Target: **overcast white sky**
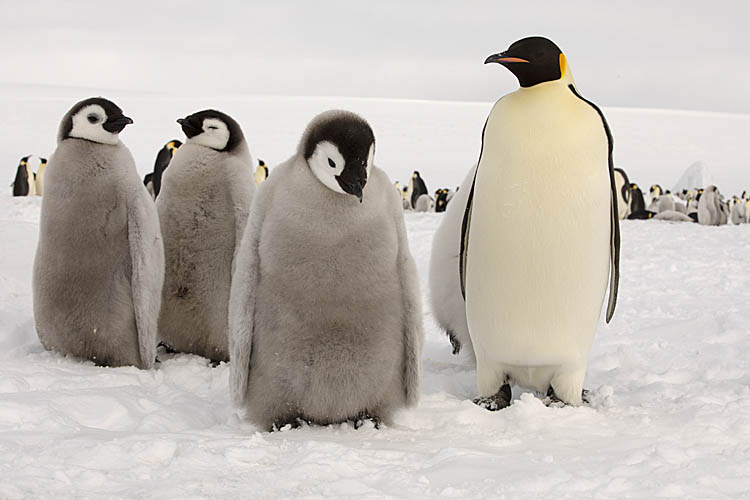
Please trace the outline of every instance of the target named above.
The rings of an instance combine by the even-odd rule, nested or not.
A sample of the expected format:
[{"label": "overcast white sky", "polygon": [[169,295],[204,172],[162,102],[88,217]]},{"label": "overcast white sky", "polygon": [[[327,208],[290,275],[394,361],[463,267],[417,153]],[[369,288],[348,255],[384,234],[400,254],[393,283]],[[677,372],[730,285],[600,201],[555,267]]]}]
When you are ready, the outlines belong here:
[{"label": "overcast white sky", "polygon": [[483,66],[486,55],[503,50],[517,38],[541,34],[554,40],[565,51],[581,92],[602,105],[691,109],[750,113],[750,37],[747,26],[750,3],[739,0],[606,2],[602,1],[530,2],[420,0],[416,1],[231,1],[205,0],[201,2],[153,1],[70,1],[0,0],[0,82],[70,85],[99,88],[171,91],[189,95],[254,94],[356,96],[491,101],[518,87],[512,75],[497,65]]}]

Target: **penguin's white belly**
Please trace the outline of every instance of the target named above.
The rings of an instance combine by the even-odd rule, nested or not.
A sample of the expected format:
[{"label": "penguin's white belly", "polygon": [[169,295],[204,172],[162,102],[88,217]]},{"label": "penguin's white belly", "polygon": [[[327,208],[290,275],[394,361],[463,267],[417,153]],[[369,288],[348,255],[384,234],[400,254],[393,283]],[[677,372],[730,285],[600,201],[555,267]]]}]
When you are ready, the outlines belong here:
[{"label": "penguin's white belly", "polygon": [[610,246],[610,184],[608,168],[608,144],[601,120],[595,110],[571,94],[572,101],[564,95],[557,103],[554,99],[531,105],[506,97],[495,106],[486,127],[483,152],[476,181],[467,255],[467,310],[470,332],[477,356],[505,366],[505,372],[532,385],[539,385],[537,377],[549,378],[553,372],[544,368],[536,375],[524,367],[584,366],[593,340],[607,286]]}]

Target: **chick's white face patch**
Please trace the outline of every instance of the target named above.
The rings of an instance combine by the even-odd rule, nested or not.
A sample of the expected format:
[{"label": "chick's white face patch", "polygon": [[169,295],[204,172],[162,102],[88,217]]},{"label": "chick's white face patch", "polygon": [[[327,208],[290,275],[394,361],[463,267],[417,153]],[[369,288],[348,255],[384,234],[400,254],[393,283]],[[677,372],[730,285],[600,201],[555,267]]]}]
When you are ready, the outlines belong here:
[{"label": "chick's white face patch", "polygon": [[370,176],[371,170],[374,160],[374,142],[370,147],[368,156],[366,169],[367,171],[367,177],[369,180]]},{"label": "chick's white face patch", "polygon": [[208,118],[203,120],[202,128],[203,132],[187,140],[187,142],[190,142],[217,150],[222,150],[226,147],[230,137],[230,133],[226,124],[221,120],[213,118]]},{"label": "chick's white face patch", "polygon": [[321,183],[333,191],[339,193],[346,194],[339,185],[335,177],[342,173],[345,167],[345,161],[338,149],[333,143],[327,141],[323,141],[317,144],[312,156],[308,159],[308,163],[313,173]]},{"label": "chick's white face patch", "polygon": [[93,104],[85,107],[78,111],[72,118],[72,128],[68,136],[71,137],[83,139],[98,143],[114,145],[119,142],[119,138],[118,134],[109,132],[103,128],[103,124],[107,121],[108,116],[102,107],[98,105]]}]

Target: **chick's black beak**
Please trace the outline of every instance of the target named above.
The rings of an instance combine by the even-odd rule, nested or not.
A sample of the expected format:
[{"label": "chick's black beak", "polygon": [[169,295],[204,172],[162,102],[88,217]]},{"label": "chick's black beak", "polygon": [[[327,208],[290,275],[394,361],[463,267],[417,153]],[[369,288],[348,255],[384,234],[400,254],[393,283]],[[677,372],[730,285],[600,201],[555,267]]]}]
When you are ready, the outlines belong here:
[{"label": "chick's black beak", "polygon": [[494,63],[498,63],[504,65],[510,63],[527,63],[531,62],[525,59],[512,56],[507,53],[509,52],[500,52],[502,53],[493,54],[487,57],[483,64]]},{"label": "chick's black beak", "polygon": [[189,117],[185,118],[176,119],[177,123],[181,125],[183,131],[188,138],[191,138],[202,133],[202,128],[191,121]]},{"label": "chick's black beak", "polygon": [[353,195],[357,197],[361,204],[363,200],[363,187],[362,183],[358,182],[349,185],[350,190],[349,192]]},{"label": "chick's black beak", "polygon": [[348,171],[344,171],[340,176],[336,176],[336,180],[343,191],[357,197],[361,204],[363,201],[363,188],[365,187],[367,180],[367,175],[366,171],[359,172],[359,175],[347,175]]},{"label": "chick's black beak", "polygon": [[115,117],[111,117],[103,124],[103,128],[107,131],[111,133],[118,133],[122,131],[127,125],[134,123],[132,119],[123,115]]}]

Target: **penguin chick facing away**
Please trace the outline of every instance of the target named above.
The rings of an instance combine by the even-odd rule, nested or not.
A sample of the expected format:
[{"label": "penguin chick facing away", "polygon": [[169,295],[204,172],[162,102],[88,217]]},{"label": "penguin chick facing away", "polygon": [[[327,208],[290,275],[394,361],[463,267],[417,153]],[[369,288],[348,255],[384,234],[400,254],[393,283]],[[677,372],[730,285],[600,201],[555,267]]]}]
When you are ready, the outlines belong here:
[{"label": "penguin chick facing away", "polygon": [[164,145],[158,153],[155,161],[152,180],[153,190],[153,196],[155,200],[157,198],[161,190],[162,181],[164,172],[169,165],[176,152],[183,143],[175,138]]},{"label": "penguin chick facing away", "polygon": [[240,126],[234,119],[219,111],[205,110],[177,120],[187,137],[185,144],[178,149],[163,177],[161,191],[156,203],[164,240],[166,267],[159,326],[159,339],[176,351],[198,354],[215,362],[228,361],[227,318],[231,276],[237,250],[242,238],[255,187],[252,177],[253,161]]},{"label": "penguin chick facing away", "polygon": [[473,165],[469,170],[463,182],[451,201],[434,236],[430,260],[429,277],[430,299],[433,315],[439,325],[445,332],[453,348],[453,355],[463,351],[468,353],[470,364],[476,363],[466,316],[466,303],[462,294],[459,269],[459,261],[461,242],[461,227],[468,196],[474,180],[477,165]]},{"label": "penguin chick facing away", "polygon": [[31,155],[22,158],[19,162],[15,179],[12,185],[13,189],[13,196],[29,196],[33,194],[32,186],[34,186],[34,177],[28,162],[31,157]]},{"label": "penguin chick facing away", "polygon": [[492,108],[482,135],[482,148],[476,176],[466,207],[462,230],[461,271],[466,300],[469,329],[477,360],[479,403],[492,410],[510,405],[510,383],[531,388],[573,405],[581,405],[583,384],[588,358],[609,281],[610,293],[606,317],[609,322],[615,310],[619,275],[619,222],[610,130],[600,109],[579,95],[564,55],[554,43],[540,36],[518,40],[505,52],[489,56],[484,63],[498,63],[509,69],[517,78],[522,88],[501,98]]},{"label": "penguin chick facing away", "polygon": [[50,159],[45,178],[40,224],[40,232],[33,273],[34,318],[39,339],[45,348],[93,361],[97,364],[110,366],[133,365],[142,368],[153,368],[156,354],[156,323],[159,310],[164,264],[163,248],[156,209],[138,174],[130,151],[120,142],[119,133],[132,121],[111,101],[98,97],[78,102],[63,117],[58,134],[58,145]]},{"label": "penguin chick facing away", "polygon": [[375,141],[372,129],[360,116],[346,111],[327,111],[314,118],[303,134],[296,154],[276,169],[255,196],[233,279],[230,306],[230,386],[235,405],[246,408],[248,419],[266,430],[300,419],[322,425],[367,417],[388,423],[394,410],[417,403],[420,390],[420,365],[423,337],[420,295],[415,263],[409,251],[400,197],[385,173],[373,165]]}]

